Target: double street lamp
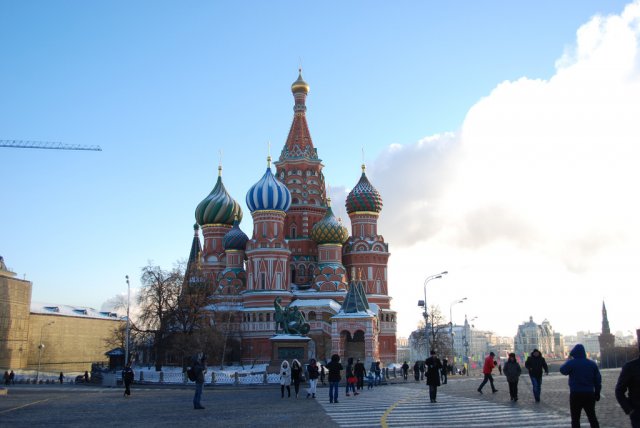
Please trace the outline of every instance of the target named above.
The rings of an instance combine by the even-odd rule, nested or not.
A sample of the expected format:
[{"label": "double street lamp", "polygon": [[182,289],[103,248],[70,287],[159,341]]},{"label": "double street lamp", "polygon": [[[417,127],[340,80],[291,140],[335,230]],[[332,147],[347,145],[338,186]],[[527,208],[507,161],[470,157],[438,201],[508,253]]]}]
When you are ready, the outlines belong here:
[{"label": "double street lamp", "polygon": [[39,375],[41,364],[41,356],[45,346],[42,341],[43,332],[44,328],[51,325],[55,323],[55,321],[49,321],[51,322],[42,325],[41,327],[40,338],[38,346],[39,351],[38,356],[38,365],[36,375],[36,383],[37,383],[39,379]]},{"label": "double street lamp", "polygon": [[435,279],[441,279],[444,275],[448,274],[448,271],[444,271],[440,273],[428,276],[424,282],[424,300],[418,302],[418,306],[423,306],[423,314],[425,322],[425,327],[426,357],[428,358],[430,354],[429,336],[428,329],[428,310],[426,294],[427,286],[428,282]]},{"label": "double street lamp", "polygon": [[452,307],[456,304],[463,303],[467,300],[467,296],[463,298],[455,301],[450,304],[450,332],[452,355],[453,360],[452,363],[455,363],[455,352],[454,341],[453,324],[452,311]]}]

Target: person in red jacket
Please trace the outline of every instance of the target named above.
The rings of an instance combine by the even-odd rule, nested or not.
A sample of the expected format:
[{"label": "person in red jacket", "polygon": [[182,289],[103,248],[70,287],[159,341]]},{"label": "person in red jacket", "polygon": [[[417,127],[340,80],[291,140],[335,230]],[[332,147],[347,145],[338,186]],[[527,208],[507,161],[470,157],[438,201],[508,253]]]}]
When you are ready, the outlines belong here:
[{"label": "person in red jacket", "polygon": [[483,381],[480,385],[477,390],[482,395],[482,389],[487,382],[490,382],[493,394],[499,391],[494,387],[494,381],[491,373],[494,367],[497,366],[497,362],[494,359],[495,355],[494,352],[490,352],[490,353],[485,359],[483,369],[484,378]]}]

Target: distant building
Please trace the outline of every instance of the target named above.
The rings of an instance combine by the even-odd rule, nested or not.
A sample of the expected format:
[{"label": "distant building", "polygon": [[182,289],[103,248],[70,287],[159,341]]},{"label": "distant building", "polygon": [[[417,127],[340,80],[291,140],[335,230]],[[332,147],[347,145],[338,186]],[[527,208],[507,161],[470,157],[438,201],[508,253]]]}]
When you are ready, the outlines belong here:
[{"label": "distant building", "polygon": [[531,353],[534,349],[538,349],[543,356],[555,356],[555,334],[549,321],[545,319],[542,324],[538,324],[533,321],[533,317],[530,317],[529,321],[522,324],[518,327],[518,332],[514,339],[514,350],[517,355],[521,356],[525,356]]},{"label": "distant building", "polygon": [[595,333],[582,331],[578,331],[575,336],[565,336],[565,352],[568,354],[575,345],[579,343],[584,346],[589,358],[599,358],[600,354],[599,333]]},{"label": "distant building", "polygon": [[105,342],[114,332],[122,322],[115,313],[97,311],[91,308],[60,305],[31,303],[32,282],[16,278],[16,274],[6,267],[4,261],[0,256],[0,368],[16,370],[21,369],[35,369],[40,365],[42,372],[82,372],[90,369],[93,362],[106,362],[105,352],[111,348]]},{"label": "distant building", "polygon": [[397,362],[411,361],[411,355],[408,338],[400,337],[396,339],[397,358]]}]

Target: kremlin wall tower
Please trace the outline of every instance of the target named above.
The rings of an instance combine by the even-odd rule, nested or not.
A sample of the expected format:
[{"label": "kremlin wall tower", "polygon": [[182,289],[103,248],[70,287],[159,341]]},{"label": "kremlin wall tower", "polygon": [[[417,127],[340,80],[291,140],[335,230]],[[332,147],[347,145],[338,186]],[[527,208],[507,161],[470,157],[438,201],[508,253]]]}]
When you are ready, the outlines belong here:
[{"label": "kremlin wall tower", "polygon": [[326,194],[322,163],[313,144],[306,118],[306,98],[310,88],[300,74],[291,87],[294,99],[294,117],[288,136],[279,158],[272,167],[269,156],[265,173],[246,193],[246,203],[254,221],[250,238],[238,227],[244,215],[239,203],[225,190],[220,166],[215,188],[195,209],[196,226],[186,273],[197,271],[207,279],[213,303],[208,308],[217,321],[225,320],[228,334],[238,343],[242,362],[272,362],[294,355],[281,349],[280,355],[275,350],[274,340],[276,329],[274,301],[278,296],[282,307],[297,307],[311,327],[304,345],[296,355],[302,362],[312,358],[323,360],[336,353],[343,357],[359,358],[367,364],[377,360],[386,363],[396,362],[396,314],[390,307],[387,277],[388,245],[377,231],[378,220],[383,204],[380,194],[367,178],[363,164],[361,177],[346,199],[346,209],[351,221],[351,232],[335,217]]}]

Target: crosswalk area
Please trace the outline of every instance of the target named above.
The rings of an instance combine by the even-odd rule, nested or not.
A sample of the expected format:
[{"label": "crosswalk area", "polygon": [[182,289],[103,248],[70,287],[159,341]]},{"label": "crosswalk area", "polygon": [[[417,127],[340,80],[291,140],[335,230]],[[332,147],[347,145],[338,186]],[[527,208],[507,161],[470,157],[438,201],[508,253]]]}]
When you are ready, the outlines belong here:
[{"label": "crosswalk area", "polygon": [[569,427],[571,418],[547,412],[524,409],[515,404],[509,405],[496,404],[485,400],[452,396],[438,392],[438,403],[429,403],[427,391],[403,386],[386,386],[365,392],[357,397],[345,397],[341,390],[338,404],[331,404],[324,400],[319,401],[329,416],[341,427],[461,427],[468,428],[491,427],[551,427]]}]

